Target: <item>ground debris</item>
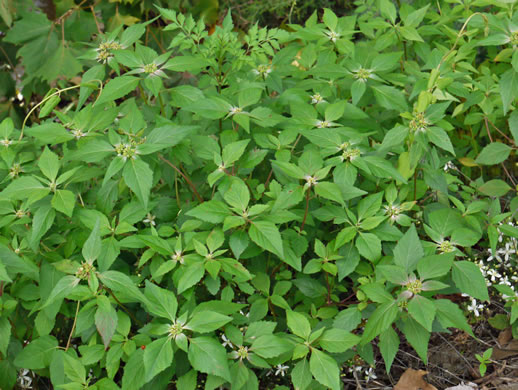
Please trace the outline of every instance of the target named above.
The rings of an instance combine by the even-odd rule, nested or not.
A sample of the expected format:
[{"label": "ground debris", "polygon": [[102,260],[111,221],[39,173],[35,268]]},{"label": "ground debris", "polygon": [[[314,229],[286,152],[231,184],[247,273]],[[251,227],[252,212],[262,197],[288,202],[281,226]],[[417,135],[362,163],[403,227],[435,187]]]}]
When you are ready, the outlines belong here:
[{"label": "ground debris", "polygon": [[426,382],[422,377],[427,374],[427,371],[421,370],[415,370],[409,367],[403,374],[394,388],[394,390],[437,390],[436,387]]}]

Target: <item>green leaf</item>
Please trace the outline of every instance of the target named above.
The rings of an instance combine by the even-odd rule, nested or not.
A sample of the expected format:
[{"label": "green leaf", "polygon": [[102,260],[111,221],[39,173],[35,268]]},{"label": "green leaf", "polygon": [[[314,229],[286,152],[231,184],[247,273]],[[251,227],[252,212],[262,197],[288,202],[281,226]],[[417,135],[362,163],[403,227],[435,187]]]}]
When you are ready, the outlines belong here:
[{"label": "green leaf", "polygon": [[11,335],[11,325],[7,317],[0,317],[0,353],[4,356],[8,355],[7,354],[7,350],[9,343]]},{"label": "green leaf", "polygon": [[60,279],[56,284],[45,302],[39,309],[41,310],[46,307],[50,305],[54,302],[65,297],[79,284],[80,280],[73,275],[67,275]]},{"label": "green leaf", "polygon": [[242,141],[237,141],[226,145],[223,149],[222,154],[222,159],[225,167],[229,167],[242,156],[247,146],[250,141],[248,140],[240,140]]},{"label": "green leaf", "polygon": [[446,275],[450,270],[452,266],[455,255],[452,253],[443,253],[445,254],[427,256],[419,260],[417,265],[417,269],[421,279],[431,279],[440,277]]},{"label": "green leaf", "polygon": [[413,318],[427,330],[430,332],[432,331],[432,324],[435,317],[436,309],[432,301],[420,295],[417,295],[412,298],[408,304],[408,311],[411,317]]},{"label": "green leaf", "polygon": [[399,28],[399,30],[402,36],[407,40],[411,41],[424,42],[424,41],[416,29],[410,26],[403,26]]},{"label": "green leaf", "polygon": [[296,389],[304,390],[308,388],[312,381],[311,373],[308,359],[304,358],[296,364],[291,373],[292,382]]},{"label": "green leaf", "polygon": [[69,379],[79,384],[86,383],[86,370],[82,363],[76,358],[68,354],[63,354],[63,364],[64,372]]},{"label": "green leaf", "polygon": [[316,349],[312,349],[310,360],[310,370],[315,379],[323,385],[328,387],[334,390],[340,390],[340,371],[338,367],[337,362],[330,356]]},{"label": "green leaf", "polygon": [[358,250],[361,255],[371,261],[376,261],[381,255],[381,242],[379,238],[375,234],[371,233],[360,233],[357,237],[355,243]]},{"label": "green leaf", "polygon": [[45,147],[42,153],[38,162],[38,166],[43,174],[52,182],[54,182],[57,176],[60,166],[59,159],[57,155],[49,150],[48,147]]},{"label": "green leaf", "polygon": [[493,179],[495,180],[490,180],[486,182],[479,187],[478,186],[478,191],[485,195],[493,197],[501,197],[505,195],[511,188],[505,181],[498,179]]},{"label": "green leaf", "polygon": [[151,131],[146,138],[146,143],[138,146],[137,149],[140,154],[149,154],[166,148],[175,146],[188,136],[195,133],[195,131],[200,127],[194,126],[165,125],[165,126],[158,127]]},{"label": "green leaf", "polygon": [[106,157],[111,154],[115,152],[113,146],[109,143],[103,140],[99,139],[95,139],[80,143],[77,150],[75,150],[67,156],[68,159],[74,161],[80,161],[90,163],[94,163],[102,161]]},{"label": "green leaf", "polygon": [[253,221],[250,226],[249,233],[250,239],[262,248],[271,252],[281,258],[284,258],[284,250],[281,236],[277,227],[273,223],[265,221]]},{"label": "green leaf", "polygon": [[177,55],[168,61],[164,66],[167,69],[178,72],[195,72],[200,70],[208,66],[207,60],[202,57],[189,56],[183,55]]},{"label": "green leaf", "polygon": [[343,116],[345,109],[346,102],[344,101],[338,101],[338,102],[328,105],[325,111],[325,119],[326,121],[331,122],[339,119]]},{"label": "green leaf", "polygon": [[100,222],[98,218],[93,229],[90,234],[88,238],[84,244],[82,250],[82,254],[84,259],[91,264],[98,258],[101,252],[101,238],[99,230]]},{"label": "green leaf", "polygon": [[314,190],[316,194],[322,197],[336,202],[340,204],[345,207],[345,205],[340,187],[337,184],[329,182],[318,182],[318,184],[314,186]]},{"label": "green leaf", "polygon": [[47,195],[50,190],[42,185],[38,180],[31,176],[23,176],[11,182],[0,194],[0,199],[18,200],[25,199],[39,200],[40,199]]},{"label": "green leaf", "polygon": [[362,337],[362,344],[365,344],[373,339],[388,328],[396,319],[399,311],[396,301],[386,302],[379,305],[369,318],[365,327],[365,330]]},{"label": "green leaf", "polygon": [[272,161],[273,166],[277,167],[285,174],[293,178],[300,179],[304,179],[306,175],[306,173],[300,168],[296,165],[286,162],[274,160],[273,163]]},{"label": "green leaf", "polygon": [[410,318],[403,319],[403,326],[401,330],[412,347],[413,347],[425,364],[427,364],[427,358],[428,344],[430,337],[430,332],[423,328],[419,323],[414,320]]},{"label": "green leaf", "polygon": [[311,326],[307,318],[301,313],[290,310],[286,311],[287,321],[287,325],[291,332],[296,335],[304,339],[308,339],[311,332]]},{"label": "green leaf", "polygon": [[400,341],[399,337],[392,327],[388,327],[386,330],[381,333],[379,339],[380,339],[379,346],[385,364],[387,374],[390,372],[390,368],[399,349]]},{"label": "green leaf", "polygon": [[202,262],[198,262],[185,267],[185,270],[181,276],[179,280],[177,289],[179,294],[180,294],[200,281],[205,273],[205,269]]},{"label": "green leaf", "polygon": [[124,367],[124,372],[122,380],[122,388],[125,390],[140,390],[146,381],[145,378],[145,370],[143,360],[144,351],[138,349],[131,354],[128,361]]},{"label": "green leaf", "polygon": [[247,185],[241,180],[237,179],[233,180],[232,184],[229,189],[225,192],[224,197],[225,201],[230,205],[235,208],[241,211],[245,211],[247,209],[250,199],[250,195]]},{"label": "green leaf", "polygon": [[29,245],[35,252],[40,244],[40,240],[51,227],[54,221],[56,213],[50,206],[51,205],[47,205],[39,208],[34,215],[31,235],[29,241]]},{"label": "green leaf", "polygon": [[145,381],[148,382],[158,374],[167,368],[171,366],[173,359],[173,355],[172,340],[168,337],[164,337],[158,339],[147,345],[144,351],[143,359],[145,372]]},{"label": "green leaf", "polygon": [[32,370],[44,369],[49,366],[53,351],[58,347],[58,342],[53,336],[45,335],[47,336],[42,336],[32,341],[22,350],[18,353],[14,361],[14,363],[17,367]]},{"label": "green leaf", "polygon": [[62,40],[60,45],[44,63],[42,67],[37,72],[43,80],[52,81],[61,76],[65,78],[70,79],[78,74],[82,69],[82,64],[77,59],[77,52],[73,49],[65,45],[65,41]]},{"label": "green leaf", "polygon": [[194,369],[204,373],[219,376],[231,382],[231,378],[225,348],[217,341],[213,338],[209,337],[196,337],[190,339],[190,343],[188,353],[188,359]]},{"label": "green leaf", "polygon": [[335,31],[338,23],[338,19],[334,12],[331,9],[325,8],[324,11],[323,19],[322,19],[324,23],[331,31]]},{"label": "green leaf", "polygon": [[394,250],[394,262],[405,269],[409,273],[415,270],[417,264],[424,255],[424,251],[418,236],[415,226],[413,224],[398,242]]},{"label": "green leaf", "polygon": [[54,195],[51,202],[53,208],[63,213],[69,217],[73,217],[72,216],[75,205],[75,194],[68,190],[57,190]]},{"label": "green leaf", "polygon": [[192,318],[188,322],[185,326],[195,332],[202,333],[206,333],[214,331],[220,328],[224,325],[231,321],[232,321],[232,317],[227,316],[217,312],[206,310],[208,311],[202,311],[194,314]]},{"label": "green leaf", "polygon": [[377,156],[363,156],[362,160],[366,162],[369,168],[375,176],[382,178],[392,179],[393,178],[405,184],[407,181],[392,164],[390,161],[384,159]]},{"label": "green leaf", "polygon": [[129,76],[121,76],[113,79],[108,82],[104,87],[100,97],[95,103],[99,105],[107,102],[111,102],[115,100],[125,96],[131,92],[138,86],[139,80],[137,77]]},{"label": "green leaf", "polygon": [[123,173],[123,177],[128,187],[132,190],[143,205],[145,209],[147,209],[153,181],[153,172],[149,167],[149,165],[139,158],[135,160],[132,160],[124,166]]},{"label": "green leaf", "polygon": [[514,110],[509,117],[508,122],[510,131],[513,137],[515,144],[518,144],[518,110]]},{"label": "green leaf", "polygon": [[256,338],[252,343],[251,350],[261,357],[266,358],[272,358],[280,355],[289,351],[293,348],[291,343],[284,339],[278,336],[272,335],[263,335]]},{"label": "green leaf", "polygon": [[430,128],[425,132],[431,142],[437,146],[449,152],[455,157],[455,152],[453,146],[449,137],[447,133],[442,128],[434,126]]},{"label": "green leaf", "polygon": [[373,86],[371,87],[378,103],[383,107],[390,110],[394,110],[400,112],[404,112],[408,110],[407,102],[403,93],[399,90],[394,87],[381,85],[379,86]]},{"label": "green leaf", "polygon": [[44,13],[30,12],[24,14],[23,18],[14,23],[14,25],[7,34],[4,39],[7,42],[18,44],[23,43],[48,34],[52,25]]},{"label": "green leaf", "polygon": [[197,218],[210,223],[217,224],[222,223],[226,217],[232,215],[232,213],[226,204],[220,201],[215,200],[211,200],[202,203],[193,209],[189,210],[186,214],[193,217]]},{"label": "green leaf", "polygon": [[177,300],[173,292],[167,290],[159,287],[147,280],[146,281],[145,294],[148,299],[148,303],[147,306],[150,313],[170,320],[173,322],[176,318],[176,313],[178,305]]},{"label": "green leaf", "polygon": [[453,263],[452,277],[455,284],[462,292],[466,293],[475,298],[484,301],[488,301],[489,299],[488,292],[485,280],[478,266],[472,262],[466,261],[457,261]]},{"label": "green leaf", "polygon": [[484,147],[475,161],[477,164],[486,165],[493,165],[498,164],[504,161],[508,158],[512,148],[507,145],[503,144],[499,142],[493,142],[488,145]]},{"label": "green leaf", "polygon": [[39,278],[40,268],[31,261],[24,257],[20,257],[17,255],[10,249],[6,246],[0,242],[0,257],[1,261],[9,271],[10,274],[22,273],[26,276],[34,280],[38,280]]},{"label": "green leaf", "polygon": [[89,86],[90,82],[97,80],[104,80],[105,76],[105,66],[101,64],[94,66],[87,70],[82,76],[82,85],[80,88],[79,97],[77,105],[77,110],[79,110],[83,105],[94,90],[95,89]]},{"label": "green leaf", "polygon": [[108,270],[102,273],[98,274],[100,281],[113,291],[118,293],[117,296],[120,300],[120,295],[124,295],[128,299],[134,302],[136,301],[141,303],[148,304],[147,298],[143,295],[141,291],[138,289],[130,278],[130,277],[121,272]]},{"label": "green leaf", "polygon": [[502,97],[504,115],[506,115],[509,107],[516,98],[518,89],[518,72],[514,71],[514,69],[510,69],[502,75],[499,83],[500,89],[501,99]]},{"label": "green leaf", "polygon": [[118,319],[116,311],[111,304],[109,299],[105,296],[101,295],[97,297],[97,309],[95,315],[95,324],[98,331],[101,336],[106,350],[107,349],[114,334],[117,326]]},{"label": "green leaf", "polygon": [[360,341],[360,337],[351,333],[345,331],[341,329],[336,328],[332,328],[325,331],[319,339],[319,343],[322,348],[328,352],[335,353],[342,353],[358,344]]}]

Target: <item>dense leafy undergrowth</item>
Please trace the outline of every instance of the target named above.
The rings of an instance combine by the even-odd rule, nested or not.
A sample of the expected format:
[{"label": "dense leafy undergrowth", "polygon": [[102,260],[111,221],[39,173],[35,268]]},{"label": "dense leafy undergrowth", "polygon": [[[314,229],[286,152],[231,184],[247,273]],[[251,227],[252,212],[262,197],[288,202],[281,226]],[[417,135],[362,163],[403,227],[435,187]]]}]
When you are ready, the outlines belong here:
[{"label": "dense leafy undergrowth", "polygon": [[[245,35],[234,32],[230,13],[210,34],[202,21],[158,7],[154,19],[104,33],[98,19],[87,35],[93,9],[74,8],[52,23],[42,12],[20,12],[3,41],[15,46],[24,75],[19,81],[28,97],[50,81],[54,87],[35,105],[29,105],[23,122],[12,108],[0,126],[1,185],[0,200],[0,388],[30,387],[31,383],[65,389],[194,389],[203,383],[204,388],[254,389],[292,386],[297,389],[341,389],[341,378],[358,362],[383,361],[388,373],[403,337],[426,363],[430,334],[456,328],[472,335],[470,324],[478,319],[491,295],[502,295],[509,315],[500,317],[518,338],[518,300],[515,292],[517,239],[516,148],[518,141],[518,16],[511,2],[484,0],[463,3],[416,1],[411,5],[382,0],[359,2],[353,14],[338,18],[328,9],[316,13],[303,25],[289,25],[289,31],[252,26]],[[148,41],[149,31],[161,40]]]}]

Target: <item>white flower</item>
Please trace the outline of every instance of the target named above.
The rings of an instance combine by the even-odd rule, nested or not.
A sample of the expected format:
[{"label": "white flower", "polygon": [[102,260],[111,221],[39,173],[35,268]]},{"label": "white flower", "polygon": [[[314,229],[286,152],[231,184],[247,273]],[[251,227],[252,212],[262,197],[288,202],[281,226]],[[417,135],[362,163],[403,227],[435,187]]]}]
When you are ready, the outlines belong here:
[{"label": "white flower", "polygon": [[489,248],[488,251],[490,255],[486,260],[486,261],[490,262],[497,259],[498,263],[502,263],[502,259],[499,255],[498,250],[494,255],[491,248]]},{"label": "white flower", "polygon": [[232,348],[234,347],[232,343],[225,335],[226,334],[222,334],[221,337],[221,339],[224,341],[221,343],[223,347],[225,347],[230,346],[228,347]]},{"label": "white flower", "polygon": [[443,168],[445,172],[449,171],[450,170],[455,170],[458,168],[450,161],[448,161],[444,166]]},{"label": "white flower", "polygon": [[32,377],[30,376],[31,372],[27,369],[23,369],[21,370],[20,370],[18,375],[17,382],[20,388],[23,389],[32,389]]},{"label": "white flower", "polygon": [[318,104],[324,102],[326,102],[325,101],[322,96],[318,93],[313,94],[315,95],[310,95],[311,100],[311,104]]},{"label": "white flower", "polygon": [[318,128],[327,128],[331,126],[330,122],[323,120],[325,121],[319,120],[318,119],[315,123],[315,126]]},{"label": "white flower", "polygon": [[487,272],[487,276],[489,276],[492,283],[496,282],[496,280],[501,278],[501,274],[497,273],[499,272],[493,269],[489,269]]},{"label": "white flower", "polygon": [[456,248],[454,243],[448,240],[442,240],[436,244],[437,246],[438,251],[442,253],[449,253],[453,252]]},{"label": "white flower", "polygon": [[317,178],[310,175],[306,175],[304,179],[306,180],[306,182],[305,186],[310,187],[312,187],[318,184]]},{"label": "white flower", "polygon": [[258,65],[257,69],[253,69],[252,72],[256,75],[260,75],[264,77],[265,78],[267,78],[270,73],[272,72],[272,68],[271,65],[260,64],[262,65]]},{"label": "white flower", "polygon": [[155,218],[156,218],[155,216],[150,213],[147,213],[147,215],[145,219],[143,221],[144,223],[148,223],[152,226],[156,226]]},{"label": "white flower", "polygon": [[139,70],[140,73],[144,73],[151,77],[155,77],[158,76],[162,77],[166,77],[166,74],[159,68],[159,64],[155,63],[156,62],[151,62],[151,63],[143,65]]},{"label": "white flower", "polygon": [[326,31],[325,32],[325,33],[329,39],[333,42],[336,42],[337,39],[340,38],[341,35],[338,33],[334,31],[330,30]]},{"label": "white flower", "polygon": [[373,367],[369,367],[369,368],[365,370],[365,380],[368,382],[373,379],[377,379],[377,375],[376,377]]},{"label": "white flower", "polygon": [[234,106],[231,106],[229,110],[229,116],[231,116],[242,112],[242,108]]},{"label": "white flower", "polygon": [[509,261],[509,257],[514,254],[516,253],[516,252],[513,247],[512,247],[510,242],[505,243],[505,247],[498,250],[498,254],[503,255],[505,261]]},{"label": "white flower", "polygon": [[0,144],[4,146],[5,147],[7,147],[12,144],[13,141],[8,139],[3,139],[5,140],[0,140]]},{"label": "white flower", "polygon": [[280,364],[277,364],[279,365],[275,366],[276,369],[275,374],[276,376],[280,375],[284,377],[284,376],[286,372],[289,368],[289,366]]},{"label": "white flower", "polygon": [[467,306],[467,310],[474,313],[475,316],[478,317],[480,316],[480,311],[478,310],[481,310],[485,307],[481,304],[477,304],[476,300],[477,299],[473,298],[470,305]]},{"label": "white flower", "polygon": [[400,213],[401,215],[401,209],[399,205],[395,205],[391,204],[392,205],[386,205],[384,206],[385,210],[385,214],[389,216],[391,223],[396,222],[401,218]]}]

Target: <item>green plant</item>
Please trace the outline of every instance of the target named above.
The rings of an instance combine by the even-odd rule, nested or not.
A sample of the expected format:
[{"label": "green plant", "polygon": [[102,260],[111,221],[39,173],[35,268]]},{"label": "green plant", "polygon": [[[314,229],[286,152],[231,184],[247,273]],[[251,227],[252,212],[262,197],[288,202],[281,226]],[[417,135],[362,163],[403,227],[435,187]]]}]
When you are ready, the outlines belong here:
[{"label": "green plant", "polygon": [[[4,39],[18,46],[26,72],[24,93],[30,94],[58,76],[67,76],[21,118],[13,114],[0,123],[1,190],[0,195],[0,388],[12,388],[24,376],[64,389],[160,389],[172,384],[181,389],[225,387],[235,389],[273,388],[272,375],[281,379],[279,386],[341,389],[340,369],[359,358],[371,366],[380,354],[389,372],[403,336],[426,364],[430,334],[456,328],[473,335],[464,311],[448,296],[463,293],[484,302],[491,298],[478,260],[488,263],[487,250],[498,253],[499,237],[517,238],[516,215],[518,204],[514,171],[518,138],[515,82],[518,56],[514,40],[517,18],[512,4],[495,2],[491,13],[473,2],[401,5],[382,0],[359,2],[352,16],[338,17],[328,8],[288,30],[251,27],[245,35],[235,32],[230,12],[211,34],[202,22],[159,6],[146,22],[100,32],[96,23],[75,42],[71,31],[55,35],[58,24],[39,14],[22,13]],[[35,69],[45,50],[27,55],[43,42],[55,46],[49,69]],[[145,42],[149,31],[158,31],[163,40]],[[515,294],[509,275],[503,292]],[[81,72],[81,80],[69,86],[69,78]],[[509,264],[515,264],[516,255],[507,250]],[[516,315],[512,313],[513,333],[517,328]],[[85,15],[78,5],[71,14]]]},{"label": "green plant", "polygon": [[490,363],[490,360],[493,350],[491,347],[484,352],[482,356],[478,354],[475,355],[476,359],[480,362],[479,369],[480,374],[483,378],[487,370],[487,364]]}]

